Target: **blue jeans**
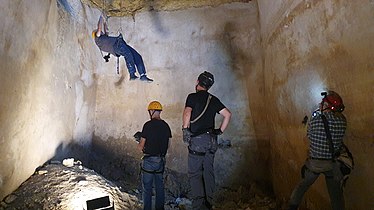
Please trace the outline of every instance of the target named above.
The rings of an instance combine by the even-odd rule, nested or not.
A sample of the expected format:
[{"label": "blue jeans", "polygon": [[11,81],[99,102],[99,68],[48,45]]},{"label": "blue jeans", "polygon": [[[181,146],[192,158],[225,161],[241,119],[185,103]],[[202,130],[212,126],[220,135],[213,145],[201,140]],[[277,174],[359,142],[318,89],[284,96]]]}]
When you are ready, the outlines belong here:
[{"label": "blue jeans", "polygon": [[163,210],[164,208],[165,197],[164,188],[163,174],[165,163],[164,157],[152,156],[147,157],[143,158],[142,170],[143,194],[144,210],[152,210],[152,193],[153,183],[155,186],[156,195],[155,206],[155,210]]},{"label": "blue jeans", "polygon": [[124,57],[127,67],[130,74],[135,74],[137,68],[139,75],[147,74],[146,73],[146,72],[143,60],[141,55],[124,41],[121,35],[118,38],[118,40],[114,46],[114,50],[117,55],[125,56]]},{"label": "blue jeans", "polygon": [[[324,174],[327,187],[330,198],[331,204],[333,210],[345,210],[344,204],[343,189],[342,191],[341,181],[343,177],[342,173],[341,173],[339,165],[336,163],[332,163],[332,167],[328,170],[321,172],[313,172],[310,168],[305,168],[304,176],[301,182],[297,186],[292,193],[289,203],[289,210],[297,209],[302,200],[304,194],[315,181],[319,177],[320,173]],[[323,161],[311,161],[315,169],[321,166],[320,168],[324,167]]]}]

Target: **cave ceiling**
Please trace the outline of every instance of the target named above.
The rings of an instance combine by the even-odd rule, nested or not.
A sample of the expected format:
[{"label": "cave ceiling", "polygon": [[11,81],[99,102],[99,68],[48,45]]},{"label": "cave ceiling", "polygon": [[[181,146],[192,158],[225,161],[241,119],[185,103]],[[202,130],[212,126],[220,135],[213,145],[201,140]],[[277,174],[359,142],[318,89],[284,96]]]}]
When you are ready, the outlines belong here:
[{"label": "cave ceiling", "polygon": [[134,16],[137,12],[150,11],[167,11],[180,10],[195,7],[195,8],[199,7],[210,6],[214,7],[222,4],[236,2],[249,2],[252,0],[81,0],[92,7],[95,7],[105,12],[109,16],[115,16],[119,17],[124,16]]}]

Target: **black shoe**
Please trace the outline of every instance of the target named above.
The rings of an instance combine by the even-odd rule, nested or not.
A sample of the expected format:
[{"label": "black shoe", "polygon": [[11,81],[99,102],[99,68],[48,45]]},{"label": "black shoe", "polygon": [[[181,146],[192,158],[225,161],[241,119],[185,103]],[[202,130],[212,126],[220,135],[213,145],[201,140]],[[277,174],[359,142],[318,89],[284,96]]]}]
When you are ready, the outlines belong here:
[{"label": "black shoe", "polygon": [[130,79],[128,80],[135,80],[139,78],[134,74],[130,74]]},{"label": "black shoe", "polygon": [[153,79],[148,78],[146,75],[142,75],[140,78],[141,81],[149,82],[153,82]]},{"label": "black shoe", "polygon": [[286,210],[297,210],[298,209],[298,205],[289,205],[288,209]]}]

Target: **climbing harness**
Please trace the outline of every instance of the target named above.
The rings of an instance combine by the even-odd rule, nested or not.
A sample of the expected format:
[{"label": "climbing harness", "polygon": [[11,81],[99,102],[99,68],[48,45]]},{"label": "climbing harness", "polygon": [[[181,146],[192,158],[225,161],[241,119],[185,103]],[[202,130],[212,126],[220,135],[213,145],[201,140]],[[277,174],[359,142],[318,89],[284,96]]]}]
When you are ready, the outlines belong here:
[{"label": "climbing harness", "polygon": [[[147,170],[143,168],[143,164],[141,162],[140,165],[140,170],[147,173],[154,174],[159,174],[164,172],[165,168],[165,157],[162,155],[154,155],[161,158],[161,162],[162,162],[160,165],[158,169],[154,170]],[[144,155],[142,158],[143,161],[144,159],[152,156],[149,155]]]}]

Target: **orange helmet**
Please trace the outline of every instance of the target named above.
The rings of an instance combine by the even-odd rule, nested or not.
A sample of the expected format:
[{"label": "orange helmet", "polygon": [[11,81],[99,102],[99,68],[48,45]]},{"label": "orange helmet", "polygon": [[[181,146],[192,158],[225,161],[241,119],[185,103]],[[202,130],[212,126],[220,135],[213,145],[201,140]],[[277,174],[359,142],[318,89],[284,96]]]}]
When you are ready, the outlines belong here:
[{"label": "orange helmet", "polygon": [[92,33],[92,37],[94,40],[97,36],[96,37],[97,30],[93,30]]},{"label": "orange helmet", "polygon": [[157,101],[152,101],[148,106],[148,111],[151,110],[163,111],[162,110],[162,105]]}]

